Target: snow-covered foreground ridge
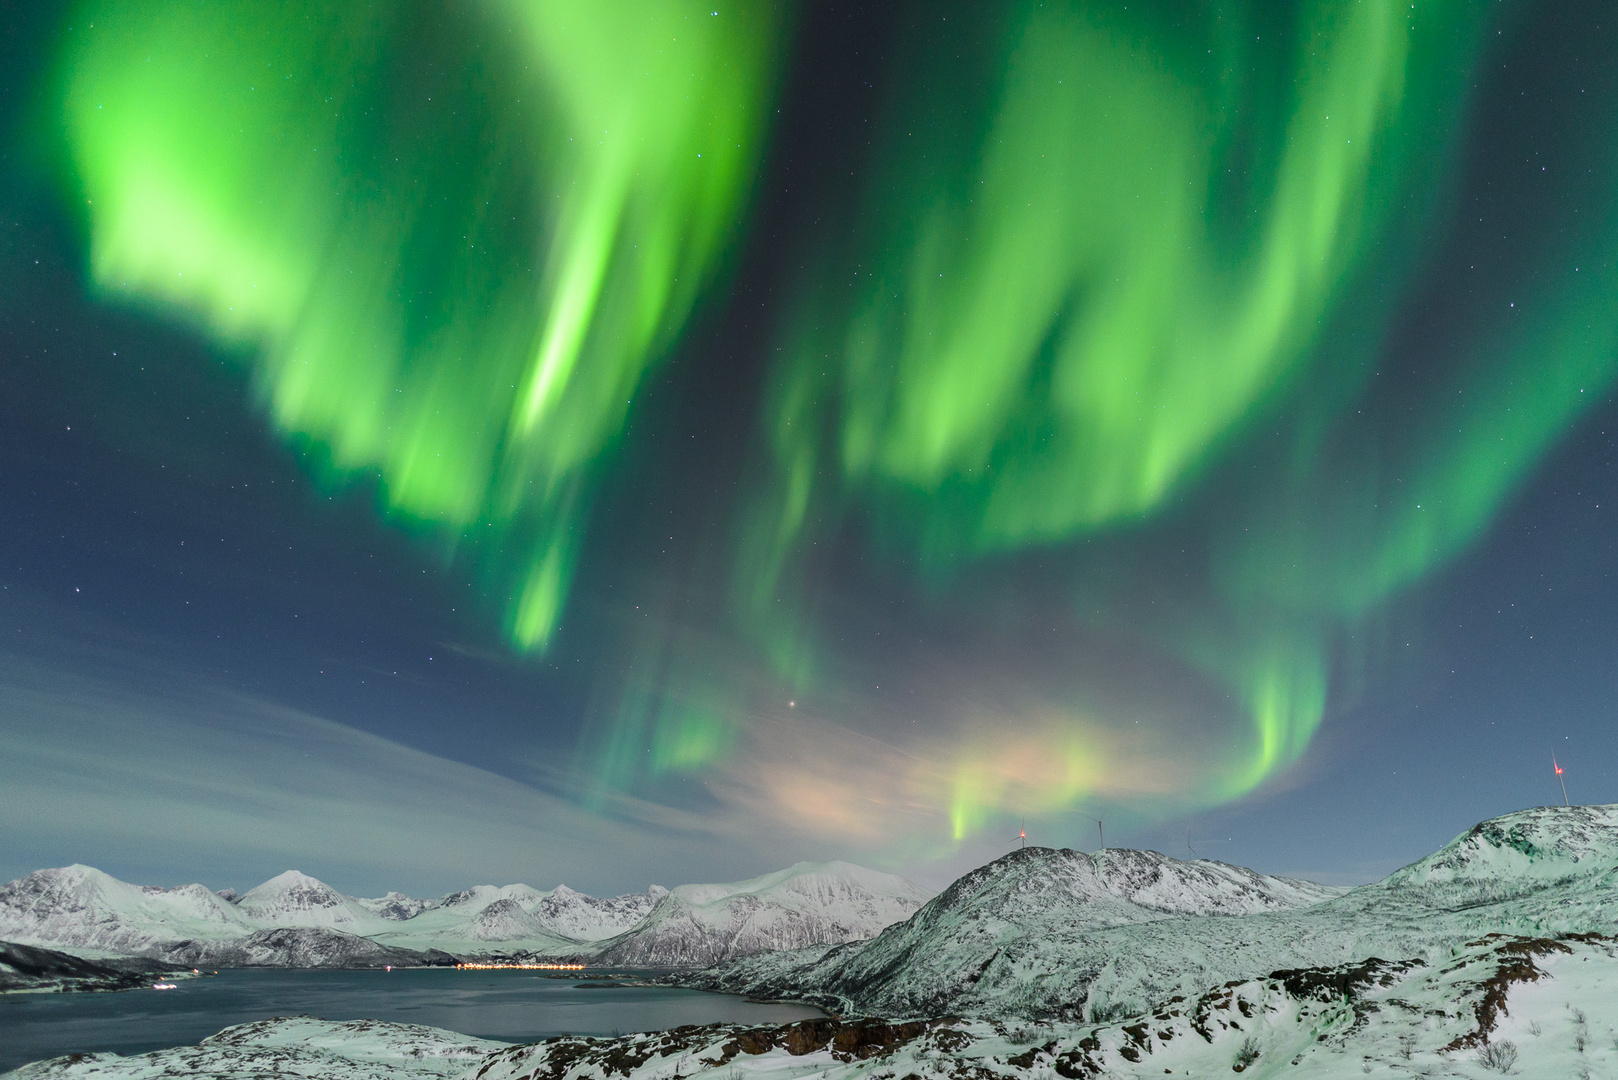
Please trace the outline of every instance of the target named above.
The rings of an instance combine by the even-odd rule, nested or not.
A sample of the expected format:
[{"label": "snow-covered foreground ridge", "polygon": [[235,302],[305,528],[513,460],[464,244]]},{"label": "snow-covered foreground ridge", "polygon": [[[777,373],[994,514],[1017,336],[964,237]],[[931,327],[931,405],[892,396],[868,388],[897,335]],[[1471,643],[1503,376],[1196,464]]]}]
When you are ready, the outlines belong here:
[{"label": "snow-covered foreground ridge", "polygon": [[1193,872],[1210,864],[1186,864],[1145,853],[1108,851],[1095,856],[1033,848],[1013,853],[963,877],[911,917],[866,942],[741,958],[682,980],[704,988],[811,1001],[837,1013],[889,1016],[969,1015],[1091,1021],[1147,1011],[1177,996],[1188,999],[1213,986],[1281,969],[1351,964],[1373,957],[1441,964],[1453,951],[1492,932],[1530,937],[1615,931],[1618,920],[1618,806],[1537,808],[1480,823],[1432,855],[1382,880],[1299,907],[1275,903],[1218,879],[1198,881]]},{"label": "snow-covered foreground ridge", "polygon": [[1137,1080],[1167,1076],[1309,1077],[1313,1080],[1360,1080],[1364,1077],[1491,1077],[1509,1071],[1527,1077],[1611,1077],[1618,1068],[1618,943],[1598,936],[1553,939],[1492,936],[1460,946],[1438,962],[1369,960],[1331,967],[1287,970],[1218,985],[1192,996],[1171,998],[1151,1011],[1101,1024],[1014,1022],[985,1019],[821,1019],[780,1026],[711,1025],[609,1038],[566,1036],[526,1046],[506,1046],[426,1028],[363,1021],[340,1023],[291,1017],[231,1028],[197,1046],[133,1056],[83,1055],[27,1065],[9,1076],[15,1080],[146,1080],[161,1077],[283,1076],[351,1080],[458,1077],[464,1080],[809,1080],[1011,1080]]},{"label": "snow-covered foreground ridge", "polygon": [[27,1065],[4,1075],[8,1080],[37,1077],[95,1077],[124,1080],[170,1077],[255,1077],[282,1076],[312,1080],[383,1080],[397,1077],[423,1080],[458,1077],[485,1060],[490,1053],[506,1045],[429,1027],[366,1020],[335,1022],[296,1017],[272,1019],[229,1028],[195,1046],[126,1057],[107,1053],[77,1054]]},{"label": "snow-covered foreground ridge", "polygon": [[380,966],[384,964],[451,963],[456,959],[502,955],[662,966],[712,963],[752,951],[844,942],[869,937],[915,911],[928,896],[901,878],[838,862],[798,865],[761,878],[725,885],[687,885],[602,899],[561,887],[546,892],[524,885],[478,886],[429,901],[394,894],[374,899],[353,898],[294,870],[280,875],[239,896],[215,893],[200,885],[160,888],[131,885],[85,865],[39,871],[0,887],[0,940],[91,954],[141,956],[197,966]]}]

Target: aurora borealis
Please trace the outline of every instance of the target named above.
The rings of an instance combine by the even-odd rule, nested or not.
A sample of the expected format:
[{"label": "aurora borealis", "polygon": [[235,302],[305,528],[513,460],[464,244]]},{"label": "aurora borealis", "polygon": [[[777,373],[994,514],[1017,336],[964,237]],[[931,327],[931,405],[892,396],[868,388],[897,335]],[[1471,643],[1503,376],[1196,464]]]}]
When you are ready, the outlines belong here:
[{"label": "aurora borealis", "polygon": [[[162,0],[144,5],[84,2],[40,20],[7,101],[8,284],[16,419],[92,413],[98,446],[46,467],[14,434],[6,552],[20,592],[50,597],[77,571],[30,556],[65,511],[66,468],[128,476],[127,490],[81,503],[186,505],[107,536],[135,571],[94,619],[186,657],[187,670],[254,671],[252,694],[540,788],[583,820],[665,829],[719,845],[756,830],[901,866],[951,859],[1025,819],[1078,844],[1100,816],[1144,834],[1286,802],[1366,731],[1399,745],[1386,720],[1473,654],[1462,631],[1505,585],[1500,560],[1527,513],[1557,541],[1554,624],[1618,642],[1618,621],[1597,609],[1612,555],[1582,510],[1530,511],[1536,491],[1592,489],[1618,364],[1618,38],[1597,5],[1211,0],[1200,5],[1027,0],[870,6],[474,0],[345,3]],[[184,577],[215,628],[155,614]],[[1556,676],[1587,713],[1610,692],[1602,674]],[[373,685],[401,677],[387,654],[418,657],[420,695]],[[1455,708],[1432,732],[1525,722]],[[179,536],[201,519],[221,547],[180,552]],[[286,608],[274,638],[271,675],[257,613]],[[76,325],[74,344],[44,346],[44,323]],[[39,614],[56,641],[91,631]],[[206,408],[213,436],[188,433]]]},{"label": "aurora borealis", "polygon": [[[136,12],[120,4],[86,7],[63,65],[65,129],[87,207],[92,275],[100,290],[158,302],[201,320],[218,340],[252,352],[270,413],[281,430],[318,441],[339,473],[376,469],[393,513],[470,532],[492,526],[513,549],[511,636],[523,648],[543,645],[561,614],[593,466],[618,435],[643,372],[686,318],[736,222],[758,153],[778,16],[766,4],[720,21],[694,4],[581,8],[569,3],[516,3],[433,13],[390,5],[178,4]],[[449,73],[439,86],[389,70],[390,55],[441,64]]]}]

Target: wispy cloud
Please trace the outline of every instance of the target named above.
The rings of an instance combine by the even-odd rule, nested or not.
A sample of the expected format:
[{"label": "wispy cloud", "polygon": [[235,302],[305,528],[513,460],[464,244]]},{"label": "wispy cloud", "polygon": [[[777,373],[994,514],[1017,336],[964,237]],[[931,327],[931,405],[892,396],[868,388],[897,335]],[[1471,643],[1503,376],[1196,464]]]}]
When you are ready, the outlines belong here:
[{"label": "wispy cloud", "polygon": [[39,660],[0,653],[0,812],[9,833],[0,873],[13,877],[41,865],[84,860],[137,880],[168,881],[194,877],[246,886],[292,865],[357,891],[399,888],[432,893],[477,882],[523,880],[545,887],[562,881],[595,891],[644,886],[650,876],[675,882],[705,875],[754,872],[769,859],[743,846],[717,861],[707,846],[712,837],[681,831],[691,821],[658,822],[656,813],[641,813],[637,822],[607,820],[550,792],[317,716],[209,686],[178,674],[138,689],[61,670]]}]

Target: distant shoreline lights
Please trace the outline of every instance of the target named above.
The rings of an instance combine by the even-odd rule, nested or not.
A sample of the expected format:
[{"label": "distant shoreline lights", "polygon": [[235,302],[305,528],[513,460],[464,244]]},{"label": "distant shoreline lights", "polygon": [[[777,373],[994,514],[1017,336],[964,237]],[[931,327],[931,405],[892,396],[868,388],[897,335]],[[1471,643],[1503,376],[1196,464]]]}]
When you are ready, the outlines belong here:
[{"label": "distant shoreline lights", "polygon": [[504,963],[457,963],[456,970],[503,970],[507,969],[526,970],[584,970],[587,966],[583,964],[534,963],[502,962]]}]

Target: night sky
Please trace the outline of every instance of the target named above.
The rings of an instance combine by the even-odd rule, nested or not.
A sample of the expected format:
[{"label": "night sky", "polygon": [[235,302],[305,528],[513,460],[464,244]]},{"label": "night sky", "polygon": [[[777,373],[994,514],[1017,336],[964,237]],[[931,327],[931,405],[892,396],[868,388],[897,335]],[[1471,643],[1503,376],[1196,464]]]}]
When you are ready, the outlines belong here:
[{"label": "night sky", "polygon": [[1054,846],[1131,845],[1348,884],[1380,877],[1484,817],[1559,800],[1553,753],[1575,803],[1618,800],[1618,591],[1611,523],[1618,520],[1618,30],[1605,3],[1070,2],[700,5],[683,0],[111,1],[13,10],[0,58],[0,878],[79,861],[140,882],[247,886],[292,866],[353,892],[436,893],[486,880],[609,891],[750,876],[802,859],[848,858],[938,885],[1028,836]]}]

